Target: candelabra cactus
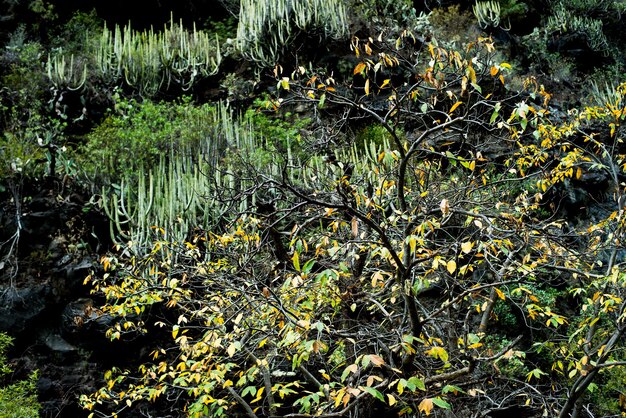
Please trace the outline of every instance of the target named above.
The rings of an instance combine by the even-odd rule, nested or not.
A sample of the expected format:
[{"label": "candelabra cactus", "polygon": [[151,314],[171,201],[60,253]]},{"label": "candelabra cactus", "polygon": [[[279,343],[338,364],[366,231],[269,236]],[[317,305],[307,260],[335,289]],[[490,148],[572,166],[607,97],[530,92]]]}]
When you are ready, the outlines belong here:
[{"label": "candelabra cactus", "polygon": [[[221,61],[219,40],[204,32],[197,30],[194,23],[192,31],[182,27],[182,21],[176,24],[172,19],[163,31],[157,32],[152,29],[139,32],[132,29],[130,23],[122,28],[117,25],[112,31],[105,25],[92,53],[91,58],[93,62],[94,75],[106,84],[124,83],[138,90],[142,95],[151,96],[175,83],[181,86],[187,92],[198,79],[216,74]],[[83,61],[83,72],[78,74],[74,68],[74,57],[69,57],[70,65],[66,64],[67,58],[60,54],[48,59],[48,74],[54,84],[72,89],[82,88],[87,78],[87,63]]]},{"label": "candelabra cactus", "polygon": [[488,27],[495,27],[499,26],[500,22],[500,16],[501,10],[500,5],[498,1],[477,1],[473,7],[473,11],[478,21],[480,27],[484,29]]},{"label": "candelabra cactus", "polygon": [[61,53],[52,56],[48,53],[47,70],[47,75],[49,79],[57,89],[66,89],[74,91],[83,89],[87,78],[87,63],[82,60],[75,60],[74,55],[70,55],[69,60]]},{"label": "candelabra cactus", "polygon": [[347,8],[344,2],[337,0],[308,0],[304,1],[288,0],[242,0],[240,10],[237,34],[237,46],[239,50],[247,59],[269,66],[274,65],[284,46],[288,45],[295,28],[305,31],[321,30],[326,38],[341,38],[346,36],[348,32],[348,25]]}]

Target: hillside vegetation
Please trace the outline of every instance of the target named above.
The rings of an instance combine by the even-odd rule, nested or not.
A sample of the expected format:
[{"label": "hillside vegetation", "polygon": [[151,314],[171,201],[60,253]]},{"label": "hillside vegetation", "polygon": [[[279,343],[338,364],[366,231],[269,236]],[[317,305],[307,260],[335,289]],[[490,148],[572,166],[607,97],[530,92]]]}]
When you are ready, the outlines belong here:
[{"label": "hillside vegetation", "polygon": [[[23,353],[10,353],[26,370],[41,368],[26,381],[0,390],[23,390],[34,415],[38,407],[31,396],[37,378],[43,416],[136,417],[493,417],[606,417],[626,414],[626,210],[626,62],[623,0],[493,0],[476,2],[361,0],[240,0],[164,2],[144,16],[122,15],[112,8],[59,2],[3,0],[0,107],[0,274],[4,295],[24,295],[37,286],[50,289],[41,309],[10,330]],[[54,364],[65,367],[71,363],[94,374],[70,385],[50,374]],[[60,315],[59,326],[45,312]],[[12,401],[0,397],[0,409]]]}]

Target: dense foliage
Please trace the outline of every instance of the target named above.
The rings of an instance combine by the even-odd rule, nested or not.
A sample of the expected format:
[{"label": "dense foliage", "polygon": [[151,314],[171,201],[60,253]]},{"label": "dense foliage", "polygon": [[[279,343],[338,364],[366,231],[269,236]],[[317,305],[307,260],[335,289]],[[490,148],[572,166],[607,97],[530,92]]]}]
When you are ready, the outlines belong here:
[{"label": "dense foliage", "polygon": [[[19,381],[5,385],[0,388],[0,417],[5,418],[34,418],[39,416],[38,412],[40,407],[37,401],[36,391],[37,373],[33,373],[27,380]],[[6,352],[12,343],[12,339],[5,334],[0,334],[0,379],[6,379],[13,371],[7,364]]]},{"label": "dense foliage", "polygon": [[[111,322],[106,335],[111,341],[143,341],[142,357],[107,370],[97,390],[76,394],[89,416],[227,416],[268,417],[487,416],[516,412],[520,416],[614,416],[626,408],[624,374],[625,294],[626,90],[621,26],[624,1],[547,1],[545,9],[530,1],[478,1],[472,6],[427,1],[421,10],[408,1],[219,2],[238,22],[206,22],[188,29],[173,20],[161,31],[102,26],[95,14],[78,13],[65,26],[85,29],[86,42],[69,41],[64,53],[57,38],[45,44],[28,40],[25,27],[12,35],[3,54],[0,154],[1,193],[9,196],[18,227],[10,239],[0,244],[0,270],[11,265],[10,286],[16,285],[23,185],[38,178],[48,181],[61,203],[69,183],[93,193],[84,211],[97,209],[109,217],[112,243],[85,282],[103,305],[92,313]],[[54,7],[42,2],[37,21],[55,21]],[[31,398],[35,377],[13,389]]]}]

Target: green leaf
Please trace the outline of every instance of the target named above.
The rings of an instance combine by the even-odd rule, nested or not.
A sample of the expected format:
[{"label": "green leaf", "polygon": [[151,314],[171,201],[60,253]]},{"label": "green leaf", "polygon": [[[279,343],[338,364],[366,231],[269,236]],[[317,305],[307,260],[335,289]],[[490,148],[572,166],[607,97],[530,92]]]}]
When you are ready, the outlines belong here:
[{"label": "green leaf", "polygon": [[494,123],[498,116],[499,112],[496,110],[494,110],[490,118],[490,119],[489,123],[492,124]]},{"label": "green leaf", "polygon": [[385,403],[385,399],[381,392],[371,387],[365,386],[360,386],[359,388],[364,391],[368,393],[377,399]]},{"label": "green leaf", "polygon": [[324,93],[320,96],[318,104],[318,108],[323,108],[325,103],[326,97],[326,93]]},{"label": "green leaf", "polygon": [[414,376],[408,379],[408,381],[409,385],[407,385],[407,388],[410,385],[413,386],[413,391],[416,388],[420,390],[425,391],[426,389],[424,381],[416,376]]},{"label": "green leaf", "polygon": [[432,402],[437,406],[444,409],[451,409],[451,405],[447,402],[440,398],[432,398]]},{"label": "green leaf", "polygon": [[352,364],[348,366],[344,369],[344,370],[341,377],[341,381],[343,382],[351,372],[354,373],[358,370],[358,366],[356,364]]},{"label": "green leaf", "polygon": [[257,391],[256,387],[254,386],[248,386],[242,391],[241,396],[244,397],[249,394],[252,396],[255,396]]},{"label": "green leaf", "polygon": [[527,119],[521,119],[520,122],[520,124],[522,128],[522,130],[525,130],[527,126],[528,122]]},{"label": "green leaf", "polygon": [[299,260],[299,255],[298,251],[294,251],[292,258],[293,265],[296,270],[296,271],[300,272],[301,270]]},{"label": "green leaf", "polygon": [[460,387],[453,385],[447,385],[442,389],[442,393],[445,394],[451,392],[455,394],[461,393],[465,393]]},{"label": "green leaf", "polygon": [[315,263],[315,259],[309,259],[304,265],[302,269],[302,273],[304,274],[308,274],[311,270],[313,267]]}]

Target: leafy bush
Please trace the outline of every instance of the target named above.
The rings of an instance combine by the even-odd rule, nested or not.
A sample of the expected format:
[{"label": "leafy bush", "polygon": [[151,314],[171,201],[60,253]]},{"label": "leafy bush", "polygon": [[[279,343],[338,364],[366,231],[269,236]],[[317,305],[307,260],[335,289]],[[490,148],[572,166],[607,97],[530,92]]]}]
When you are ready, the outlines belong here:
[{"label": "leafy bush", "polygon": [[[37,372],[31,374],[27,380],[21,381],[0,387],[0,418],[35,418],[39,416],[40,405],[37,400],[36,392]],[[6,352],[12,343],[12,339],[5,334],[0,333],[0,379],[4,378],[13,371],[7,366]]]},{"label": "leafy bush", "polygon": [[[549,36],[555,33],[563,33],[578,34],[584,37],[588,45],[591,50],[600,52],[605,55],[609,54],[610,47],[607,39],[603,32],[603,24],[601,20],[589,17],[586,15],[580,15],[572,14],[571,6],[565,2],[559,2],[553,8],[552,14],[548,19],[546,26],[546,30]],[[589,12],[589,10],[578,12],[581,13]]]},{"label": "leafy bush", "polygon": [[[550,74],[555,80],[563,80],[572,81],[569,76],[573,69],[573,64],[583,67],[591,67],[605,64],[609,60],[615,63],[623,62],[624,58],[620,46],[622,42],[619,38],[621,33],[611,34],[607,29],[617,25],[622,20],[620,3],[609,0],[596,1],[584,0],[555,0],[549,2],[549,7],[540,26],[535,28],[532,33],[525,36],[522,40],[526,56],[530,57],[533,66],[540,71]],[[587,59],[594,54],[601,55],[605,59]],[[563,67],[564,58],[566,63]]]},{"label": "leafy bush", "polygon": [[0,56],[0,69],[1,83],[3,87],[0,91],[0,98],[1,102],[0,109],[1,115],[0,128],[13,131],[21,129],[25,126],[35,127],[40,123],[44,105],[47,85],[42,70],[43,48],[38,42],[26,42],[24,31],[18,30]]},{"label": "leafy bush", "polygon": [[79,149],[79,158],[89,176],[95,176],[103,180],[118,182],[125,177],[133,178],[141,167],[147,168],[157,165],[161,157],[167,158],[171,153],[182,153],[190,156],[195,155],[200,148],[210,142],[213,138],[216,122],[215,108],[209,105],[194,106],[188,97],[173,103],[145,101],[139,102],[133,99],[126,100],[119,98],[109,116],[88,135],[86,144]]},{"label": "leafy bush", "polygon": [[415,31],[419,31],[420,21],[425,19],[425,15],[422,13],[418,15],[411,0],[363,0],[355,2],[353,14],[359,17],[367,27],[369,27],[374,31],[382,30],[394,32],[405,29],[410,29]]},{"label": "leafy bush", "polygon": [[461,45],[475,39],[478,34],[475,23],[476,20],[470,12],[460,9],[459,4],[443,8],[437,8],[433,10],[429,18],[435,38],[449,43],[452,45]]}]

